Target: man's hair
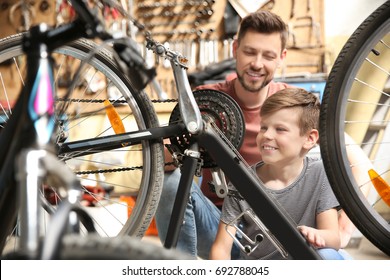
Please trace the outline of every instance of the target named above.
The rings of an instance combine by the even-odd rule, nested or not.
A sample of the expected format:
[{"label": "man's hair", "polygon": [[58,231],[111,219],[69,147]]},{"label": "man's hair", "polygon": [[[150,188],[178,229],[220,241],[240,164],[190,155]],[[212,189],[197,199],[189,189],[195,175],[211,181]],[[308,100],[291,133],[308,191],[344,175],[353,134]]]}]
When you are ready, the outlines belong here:
[{"label": "man's hair", "polygon": [[263,10],[259,10],[259,11],[251,13],[243,18],[240,24],[239,30],[237,34],[237,40],[239,44],[241,40],[244,37],[248,30],[266,34],[280,33],[282,52],[286,47],[288,36],[288,29],[286,23],[277,15],[269,11]]},{"label": "man's hair", "polygon": [[282,109],[291,108],[297,108],[299,116],[299,122],[300,134],[303,135],[312,129],[318,129],[319,124],[320,104],[319,99],[313,94],[303,89],[299,88],[287,88],[277,92],[266,99],[260,110],[260,116],[263,117],[269,115],[278,111]]}]

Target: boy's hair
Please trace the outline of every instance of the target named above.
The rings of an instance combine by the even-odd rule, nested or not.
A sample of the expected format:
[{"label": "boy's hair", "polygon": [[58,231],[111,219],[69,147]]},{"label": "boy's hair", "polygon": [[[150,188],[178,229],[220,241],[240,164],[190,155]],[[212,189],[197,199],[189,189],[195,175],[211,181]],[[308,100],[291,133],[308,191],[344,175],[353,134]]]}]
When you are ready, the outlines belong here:
[{"label": "boy's hair", "polygon": [[303,135],[312,129],[318,129],[319,124],[320,104],[319,99],[313,94],[303,89],[299,88],[287,88],[277,92],[266,99],[260,110],[260,116],[262,117],[276,112],[282,109],[291,108],[295,108],[299,109],[300,116],[299,117],[299,122],[300,134]]},{"label": "boy's hair", "polygon": [[245,35],[248,30],[252,30],[256,32],[267,34],[280,33],[282,52],[286,47],[288,36],[288,29],[286,23],[277,15],[269,11],[264,10],[260,10],[255,12],[251,13],[243,18],[240,24],[239,30],[237,34],[237,40],[239,45],[241,40]]}]

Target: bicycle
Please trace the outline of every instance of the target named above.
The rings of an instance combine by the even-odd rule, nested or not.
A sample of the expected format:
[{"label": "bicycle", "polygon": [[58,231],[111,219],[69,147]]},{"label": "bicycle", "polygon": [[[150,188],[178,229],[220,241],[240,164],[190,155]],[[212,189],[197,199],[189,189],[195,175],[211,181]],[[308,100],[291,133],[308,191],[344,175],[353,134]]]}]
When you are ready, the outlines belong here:
[{"label": "bicycle", "polygon": [[[51,51],[63,45],[70,44],[62,49],[104,71],[105,75],[116,79],[115,71],[119,71],[117,67],[106,68],[116,60],[100,54],[92,58],[74,48],[70,42],[81,37],[99,37],[107,40],[112,36],[105,32],[98,19],[89,9],[86,1],[76,0],[71,2],[79,17],[73,22],[51,29],[44,25],[38,25],[22,35],[12,37],[2,42],[6,42],[6,49],[1,55],[6,61],[16,54],[21,54],[21,50],[26,53],[27,67],[27,77],[23,82],[22,91],[13,107],[7,99],[8,110],[4,110],[9,122],[2,127],[0,142],[3,148],[0,154],[1,160],[1,203],[0,211],[3,223],[3,229],[1,235],[1,249],[8,238],[17,235],[18,242],[17,251],[7,254],[9,258],[48,259],[56,258],[69,259],[176,259],[180,255],[180,259],[188,257],[177,252],[169,251],[155,245],[143,243],[124,234],[118,238],[103,238],[95,234],[95,222],[80,204],[82,190],[77,177],[58,160],[57,147],[53,143],[61,143],[67,136],[62,128],[76,118],[64,113],[69,108],[68,104],[54,107],[56,91],[54,85]],[[122,87],[128,94],[123,96],[130,108],[134,109],[134,117],[140,126],[152,127],[157,124],[154,112],[150,110],[151,104],[142,92],[133,97],[129,92],[153,76],[153,71],[146,69],[142,72],[134,72],[131,77],[138,77],[137,83],[122,85],[125,80],[112,82]],[[143,165],[145,170],[151,174],[140,181],[158,189],[161,179],[161,172],[150,171],[146,165],[157,166],[161,164],[162,155],[159,148],[162,144],[157,141],[143,141],[138,144],[145,148],[146,161]],[[41,208],[50,214],[50,224],[47,231],[42,231]],[[141,200],[151,204],[158,193],[144,189]],[[145,67],[137,51],[129,57],[138,64],[128,71],[138,71],[138,67]],[[149,207],[138,207],[138,215],[151,215]],[[70,91],[60,96],[67,101]],[[83,230],[88,233],[84,239],[79,233]],[[19,230],[17,234],[12,232],[16,223]],[[131,49],[134,45],[115,45]],[[133,230],[143,228],[141,221]],[[62,200],[58,205],[54,205],[53,200]],[[81,41],[74,43],[79,46],[83,45]],[[96,114],[96,107],[89,111]],[[74,89],[75,84],[71,84],[69,89]],[[158,163],[151,164],[155,159]],[[104,106],[111,108],[110,104]]]},{"label": "bicycle", "polygon": [[[219,92],[201,92],[193,95],[186,77],[186,59],[176,52],[167,49],[161,44],[152,40],[146,31],[147,47],[162,57],[169,59],[174,73],[179,95],[178,105],[172,114],[169,126],[159,127],[149,99],[142,93],[146,81],[150,80],[150,70],[144,68],[144,63],[131,43],[127,44],[114,45],[119,54],[130,66],[130,82],[120,74],[122,69],[118,65],[111,67],[117,75],[107,76],[120,85],[120,81],[125,84],[123,96],[135,117],[139,119],[138,126],[135,131],[88,139],[74,141],[64,133],[70,119],[64,110],[55,111],[57,115],[57,144],[56,148],[58,157],[68,161],[80,155],[89,155],[99,151],[105,151],[132,147],[138,151],[142,148],[143,160],[141,169],[143,173],[138,196],[150,196],[150,189],[159,189],[163,166],[162,157],[162,139],[169,138],[175,144],[171,146],[175,157],[181,166],[183,174],[179,194],[174,205],[174,214],[182,215],[185,201],[193,176],[198,173],[203,162],[209,167],[213,167],[217,163],[222,170],[235,170],[233,177],[240,178],[241,183],[231,181],[237,185],[245,184],[246,188],[240,191],[252,206],[256,213],[294,258],[303,259],[318,259],[319,257],[313,248],[308,245],[288,217],[267,194],[257,187],[257,178],[251,172],[236,150],[242,139],[243,123],[238,106],[224,95],[214,96]],[[138,225],[145,218],[133,209],[139,219],[131,224],[130,219],[126,222],[127,230],[123,229],[119,234],[141,234],[145,227]],[[175,246],[181,218],[173,215],[170,238],[165,243],[165,247],[170,248]],[[99,68],[99,61],[103,58],[87,60],[88,55],[75,51],[70,43],[69,47],[60,48],[59,53],[68,51],[74,56],[85,60],[105,72],[105,66]],[[86,10],[84,2],[75,0],[71,2],[77,7],[82,6],[82,17],[86,17],[89,26],[93,26],[94,20]],[[147,200],[149,204],[139,206],[138,211],[148,211],[153,214],[153,210],[147,209],[157,205],[158,191],[155,191],[155,198]],[[86,229],[95,222],[78,206],[77,211],[83,218]],[[52,234],[48,231],[45,241],[51,238],[52,247],[57,247],[60,233]],[[61,40],[60,30],[74,30],[71,23],[52,33],[43,33],[43,36],[55,35]],[[9,216],[6,234],[2,236],[2,242],[8,236],[15,220],[15,214]],[[7,140],[12,136],[3,136],[10,131],[13,136],[12,126],[9,122],[3,129],[0,137]],[[16,125],[22,123],[16,116],[21,102],[17,102],[11,118]],[[15,213],[16,206],[2,205],[0,213]],[[2,170],[9,169],[1,175],[11,177],[13,173],[12,164],[4,164]],[[62,215],[57,224],[63,229],[67,223],[68,215]],[[15,200],[14,193],[10,192],[10,188],[6,188],[7,193],[2,192],[1,198],[10,196]],[[5,149],[13,156],[21,146],[11,150]],[[57,98],[56,102],[70,100],[66,94],[64,98]],[[35,253],[40,244],[35,243],[35,248],[28,250]],[[48,196],[41,195],[43,203],[47,202]],[[220,106],[219,101],[224,98],[226,105]],[[61,215],[57,209],[52,216]],[[139,229],[138,233],[131,232],[134,228]],[[71,191],[80,192],[74,186]],[[61,46],[64,42],[60,40],[57,46]],[[82,46],[79,41],[73,45]],[[60,173],[52,171],[61,178]],[[147,224],[150,221],[143,221],[143,225]],[[21,234],[26,230],[22,227]],[[76,31],[72,36],[78,36]],[[73,89],[73,83],[68,87]],[[62,106],[67,109],[72,106]],[[37,209],[40,203],[35,203]],[[156,179],[149,180],[150,176]],[[157,156],[156,160],[150,159]],[[63,211],[68,214],[69,210]],[[108,60],[107,64],[113,60]]]},{"label": "bicycle", "polygon": [[[390,165],[389,158],[390,128],[389,124],[390,114],[389,105],[390,99],[389,89],[390,17],[390,1],[387,1],[366,18],[347,41],[336,60],[328,78],[321,107],[320,132],[321,153],[328,177],[336,195],[347,214],[356,226],[371,242],[385,253],[390,256],[390,222],[389,210],[390,204],[389,169]],[[361,146],[370,160],[370,163],[358,162],[351,165],[347,156],[347,150],[351,149],[356,145]],[[370,171],[370,177],[367,173],[364,180],[354,177],[353,168],[364,163]],[[353,139],[346,138],[345,132],[351,135]]]},{"label": "bicycle", "polygon": [[[169,248],[174,247],[177,240],[178,229],[180,225],[183,203],[188,195],[189,185],[192,178],[198,171],[202,161],[212,168],[217,163],[222,170],[229,170],[233,183],[253,208],[258,216],[294,258],[303,259],[317,259],[318,256],[313,249],[309,247],[282,210],[278,208],[274,200],[257,188],[257,180],[234,149],[239,146],[242,126],[237,126],[240,122],[240,115],[235,104],[227,99],[226,103],[230,104],[224,108],[218,108],[216,114],[205,104],[219,105],[212,102],[212,95],[217,93],[213,92],[209,94],[202,92],[192,95],[186,77],[185,68],[185,59],[175,52],[167,49],[162,45],[150,39],[146,38],[151,49],[161,56],[170,60],[176,78],[179,95],[179,104],[173,115],[171,125],[164,127],[151,127],[147,125],[135,131],[96,139],[92,141],[86,139],[72,142],[59,137],[62,141],[59,150],[59,155],[65,158],[69,155],[75,155],[86,152],[92,153],[91,149],[97,150],[101,149],[108,150],[138,145],[142,142],[147,148],[141,151],[145,154],[149,147],[145,144],[158,142],[158,150],[162,151],[161,138],[170,138],[175,145],[171,147],[178,161],[182,166],[182,179],[179,189],[181,190],[175,202],[173,216],[170,228],[169,238],[164,245]],[[133,87],[129,94],[125,96],[134,101],[131,108],[145,107],[151,102],[140,90]],[[222,140],[222,134],[218,133],[218,129],[212,125],[214,120],[218,120],[223,131],[225,123],[237,128],[226,140]],[[111,79],[121,81],[128,81],[119,70],[117,76],[113,75]],[[232,111],[221,119],[218,111],[227,108]],[[153,173],[153,167],[162,168],[162,166],[150,164],[149,174]],[[147,118],[150,114],[154,115],[154,110],[148,110],[142,118]],[[141,190],[151,185],[145,181],[141,185]],[[200,98],[205,95],[203,105]],[[240,178],[240,182],[236,182],[234,178]],[[226,97],[222,94],[217,99]],[[77,145],[77,149],[74,149],[73,143]],[[130,228],[137,225],[135,221]],[[146,98],[138,98],[139,94]],[[134,74],[138,71],[143,71],[137,68]],[[263,205],[259,205],[259,198]],[[123,230],[120,234],[127,234]],[[156,200],[152,204],[157,205]],[[142,235],[142,231],[137,233]],[[225,128],[225,132],[229,130]],[[231,141],[234,145],[230,145]]]}]

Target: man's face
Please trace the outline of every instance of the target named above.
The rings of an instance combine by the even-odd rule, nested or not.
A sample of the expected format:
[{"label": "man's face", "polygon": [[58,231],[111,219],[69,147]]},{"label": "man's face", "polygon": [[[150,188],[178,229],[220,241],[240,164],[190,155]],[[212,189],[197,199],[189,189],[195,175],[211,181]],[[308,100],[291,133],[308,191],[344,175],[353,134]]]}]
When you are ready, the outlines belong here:
[{"label": "man's face", "polygon": [[275,71],[282,62],[286,54],[286,50],[281,50],[281,40],[280,33],[264,34],[249,30],[241,40],[240,45],[235,41],[233,54],[236,59],[236,69],[238,78],[243,87],[250,92],[257,92],[269,84],[274,77]]}]

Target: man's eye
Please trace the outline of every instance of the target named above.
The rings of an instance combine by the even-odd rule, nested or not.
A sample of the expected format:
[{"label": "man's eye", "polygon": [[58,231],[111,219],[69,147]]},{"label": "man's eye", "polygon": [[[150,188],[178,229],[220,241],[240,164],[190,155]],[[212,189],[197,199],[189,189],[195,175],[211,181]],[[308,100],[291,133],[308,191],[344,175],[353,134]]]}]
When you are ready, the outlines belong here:
[{"label": "man's eye", "polygon": [[275,60],[277,58],[273,56],[264,56],[265,59],[271,61]]},{"label": "man's eye", "polygon": [[244,54],[250,56],[255,55],[255,53],[251,51],[244,51]]}]

